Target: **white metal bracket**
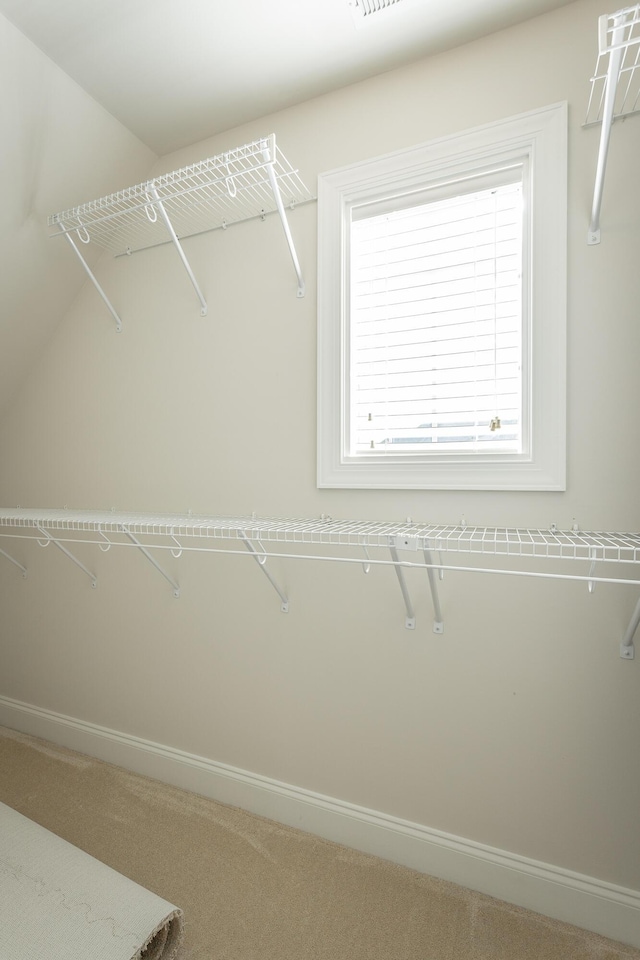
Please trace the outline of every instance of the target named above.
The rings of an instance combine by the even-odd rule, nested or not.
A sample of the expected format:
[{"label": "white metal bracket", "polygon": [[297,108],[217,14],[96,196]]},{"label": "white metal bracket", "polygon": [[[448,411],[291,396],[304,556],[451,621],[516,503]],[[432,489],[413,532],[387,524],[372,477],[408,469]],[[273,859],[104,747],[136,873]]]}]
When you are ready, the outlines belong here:
[{"label": "white metal bracket", "polygon": [[295,247],[282,200],[280,191],[274,169],[274,164],[276,159],[275,142],[275,137],[273,134],[269,140],[269,146],[265,140],[265,147],[263,151],[263,156],[266,162],[267,173],[288,246],[298,281],[297,297],[302,298],[305,294],[305,285]]},{"label": "white metal bracket", "polygon": [[[84,258],[69,232],[62,223],[58,223],[59,228],[63,233],[73,249],[90,279],[116,321],[116,329],[119,333],[122,328],[122,321]],[[77,230],[79,240],[85,243],[89,242],[89,237],[86,229],[85,232],[87,239],[84,239],[83,234]]]},{"label": "white metal bracket", "polygon": [[[618,47],[611,50],[608,69],[599,149],[591,217],[587,240],[589,245],[599,244],[600,240],[600,216],[606,166],[613,115],[616,90],[622,56],[622,50]],[[623,28],[618,28],[619,32],[623,34]]]},{"label": "white metal bracket", "polygon": [[441,610],[436,576],[432,556],[430,551],[425,547],[424,552],[425,562],[427,566],[427,573],[429,581],[434,611],[434,615],[433,632],[437,634],[444,634],[444,628],[443,618]]},{"label": "white metal bracket", "polygon": [[[434,612],[433,633],[440,634],[444,633],[444,626],[440,603],[434,562],[429,549],[423,548],[425,562],[430,588]],[[391,551],[394,562],[399,564],[397,548],[414,551],[419,550],[419,538],[408,535],[399,535],[394,537]],[[407,628],[412,630],[415,626],[415,619],[401,566],[395,566],[396,570],[407,609]]]},{"label": "white metal bracket", "polygon": [[[415,615],[406,583],[403,570],[400,563],[396,546],[392,543],[390,546],[390,552],[404,601],[406,610],[405,625],[406,629],[414,630],[416,624]],[[401,538],[395,538],[396,542]]]},{"label": "white metal bracket", "polygon": [[129,531],[123,524],[120,529],[126,536],[141,552],[146,558],[167,581],[173,589],[173,595],[176,599],[180,597],[180,587],[164,569],[160,565],[145,546],[132,534]]},{"label": "white metal bracket", "polygon": [[633,641],[635,633],[640,623],[640,598],[633,613],[626,632],[620,646],[620,658],[632,660],[635,656],[635,651]]},{"label": "white metal bracket", "polygon": [[[640,22],[640,7],[636,5],[617,11],[615,14],[599,16],[598,29],[599,53],[598,62],[608,54],[609,59],[606,73],[606,77],[598,76],[598,65],[596,69],[596,76],[592,78],[592,84],[597,80],[604,80],[604,94],[602,109],[602,122],[590,224],[587,235],[587,241],[590,246],[600,243],[600,218],[606,166],[612,125],[616,112],[616,95],[619,82],[622,78],[623,72],[627,74],[626,90],[624,94],[623,104],[626,102],[634,72],[638,66],[638,56],[630,66],[625,66],[625,57],[627,49],[640,42],[640,36],[637,31],[637,27]],[[621,111],[618,116],[624,115]]]},{"label": "white metal bracket", "polygon": [[[207,304],[197,282],[190,265],[164,206],[158,194],[155,184],[151,183],[148,190],[154,206],[157,207],[163,221],[174,245],[187,272],[201,305],[201,316],[206,316],[207,312]],[[149,213],[147,209],[147,217]]]},{"label": "white metal bracket", "polygon": [[26,568],[7,553],[4,550],[0,549],[0,555],[4,556],[5,558],[20,569],[22,572],[23,579],[27,577],[27,572]]},{"label": "white metal bracket", "polygon": [[281,612],[285,613],[289,613],[289,602],[287,596],[277,583],[266,566],[267,558],[261,543],[260,546],[263,552],[259,553],[255,548],[245,533],[241,532],[240,535],[245,545],[256,561],[258,565],[273,587],[276,591],[281,601]]},{"label": "white metal bracket", "polygon": [[45,547],[52,543],[75,564],[90,578],[92,588],[97,588],[97,577],[61,543],[49,533],[42,526],[38,525],[37,529],[45,539],[44,543],[38,540],[40,546]]}]

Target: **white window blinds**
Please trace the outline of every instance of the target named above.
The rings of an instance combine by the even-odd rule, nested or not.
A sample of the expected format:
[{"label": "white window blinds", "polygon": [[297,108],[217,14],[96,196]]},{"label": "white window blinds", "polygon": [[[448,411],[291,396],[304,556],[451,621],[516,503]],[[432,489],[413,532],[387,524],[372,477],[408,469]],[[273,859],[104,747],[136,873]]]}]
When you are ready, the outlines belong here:
[{"label": "white window blinds", "polygon": [[523,167],[519,165],[424,194],[393,198],[351,208],[350,262],[351,289],[349,334],[347,451],[350,455],[520,453],[523,445],[523,344],[524,328],[522,284]]}]

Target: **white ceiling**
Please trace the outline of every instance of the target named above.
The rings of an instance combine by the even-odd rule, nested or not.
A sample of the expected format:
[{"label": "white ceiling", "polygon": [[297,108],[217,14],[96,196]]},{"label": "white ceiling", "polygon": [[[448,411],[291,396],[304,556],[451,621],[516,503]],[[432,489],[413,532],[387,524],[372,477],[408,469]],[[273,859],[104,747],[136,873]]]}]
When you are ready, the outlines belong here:
[{"label": "white ceiling", "polygon": [[402,63],[444,50],[565,5],[572,0],[398,0],[387,10],[371,15],[358,25],[349,6],[357,0],[0,0],[0,12],[82,87],[156,153],[162,155],[309,98],[390,69]]}]

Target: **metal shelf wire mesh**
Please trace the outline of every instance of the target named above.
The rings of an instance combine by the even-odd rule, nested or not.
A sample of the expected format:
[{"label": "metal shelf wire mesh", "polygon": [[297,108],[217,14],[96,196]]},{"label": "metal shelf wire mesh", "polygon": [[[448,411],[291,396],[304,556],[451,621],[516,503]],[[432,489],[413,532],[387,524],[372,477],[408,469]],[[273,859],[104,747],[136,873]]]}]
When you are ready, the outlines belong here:
[{"label": "metal shelf wire mesh", "polygon": [[[591,80],[590,93],[586,116],[585,126],[602,121],[607,84],[613,81],[616,85],[613,118],[622,118],[640,110],[640,4],[637,4],[599,18],[599,51],[594,74]],[[609,64],[612,51],[621,50],[620,68],[617,77],[609,77]]]},{"label": "metal shelf wire mesh", "polygon": [[401,523],[358,520],[258,518],[254,516],[223,517],[186,515],[165,515],[67,510],[6,509],[0,510],[0,537],[20,537],[15,528],[21,528],[26,536],[37,538],[39,530],[74,533],[82,541],[92,534],[101,537],[126,531],[152,539],[165,537],[197,540],[200,549],[208,548],[202,541],[225,540],[254,540],[272,543],[345,547],[401,547],[404,541],[411,545],[408,549],[453,553],[567,560],[601,561],[619,563],[640,563],[640,534],[596,532],[479,526],[461,526],[424,523]]},{"label": "metal shelf wire mesh", "polygon": [[83,243],[94,242],[118,255],[169,242],[167,230],[153,203],[154,191],[163,204],[177,235],[184,238],[244,220],[264,216],[277,210],[268,170],[271,163],[284,205],[290,207],[313,200],[313,196],[278,147],[273,134],[267,137],[101,198],[50,216],[47,224],[58,229],[52,236],[71,231]]}]

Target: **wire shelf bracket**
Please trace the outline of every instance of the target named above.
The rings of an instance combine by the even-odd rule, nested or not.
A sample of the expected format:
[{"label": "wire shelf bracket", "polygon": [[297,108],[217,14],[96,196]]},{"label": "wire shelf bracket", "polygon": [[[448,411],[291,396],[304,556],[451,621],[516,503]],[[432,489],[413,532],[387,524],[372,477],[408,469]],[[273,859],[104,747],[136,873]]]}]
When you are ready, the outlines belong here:
[{"label": "wire shelf bracket", "polygon": [[400,562],[396,546],[392,543],[390,550],[392,561],[398,580],[405,605],[406,611],[405,625],[406,629],[414,630],[416,625],[415,613],[412,604],[402,566]]},{"label": "wire shelf bracket", "polygon": [[284,613],[289,613],[289,601],[285,592],[279,586],[266,566],[267,558],[267,554],[260,542],[260,552],[259,553],[245,534],[241,534],[241,538],[247,548],[258,564],[258,565],[273,587],[280,598],[281,602],[280,611]]},{"label": "wire shelf bracket", "polygon": [[[153,183],[149,185],[149,193],[155,206],[160,214],[173,243],[184,266],[190,279],[201,305],[201,316],[207,316],[208,307],[194,274],[189,263],[163,203],[159,196],[156,186]],[[148,206],[147,211],[152,208]]]},{"label": "wire shelf bracket", "polygon": [[276,212],[279,216],[297,279],[297,297],[304,297],[305,286],[285,207],[292,209],[315,199],[276,144],[275,133],[253,142],[99,199],[50,216],[47,223],[56,229],[50,237],[65,236],[78,257],[84,269],[116,321],[116,330],[122,330],[122,321],[85,260],[76,241],[86,244],[93,242],[119,257],[168,243],[173,243],[188,274],[199,301],[202,317],[207,314],[207,304],[183,248],[183,240],[246,220],[261,219]]},{"label": "wire shelf bracket", "polygon": [[588,244],[592,245],[600,243],[600,219],[607,159],[612,125],[615,119],[624,118],[638,112],[640,97],[640,3],[598,18],[598,57],[594,75],[591,79],[591,87],[585,126],[601,122],[601,129],[591,216],[587,237]]},{"label": "wire shelf bracket", "polygon": [[[414,551],[419,550],[419,543],[416,537],[399,534],[393,538],[390,548],[393,562],[397,573],[407,612],[406,627],[410,629],[415,629],[415,617],[402,571],[401,563],[397,551],[399,549]],[[430,549],[423,545],[423,552],[434,612],[433,632],[437,634],[444,634],[444,624],[441,609],[435,569]]]},{"label": "wire shelf bracket", "polygon": [[40,547],[47,547],[51,542],[90,578],[92,588],[97,588],[97,577],[73,554],[60,542],[60,539],[53,537],[42,525],[36,525],[38,531],[45,540],[38,540]]},{"label": "wire shelf bracket", "polygon": [[[80,251],[73,238],[63,223],[57,224],[77,256],[83,268],[115,320],[117,333],[122,331],[122,322],[120,317],[115,309]],[[83,235],[79,233],[78,236],[80,239]],[[82,242],[90,242],[83,239]]]},{"label": "wire shelf bracket", "polygon": [[20,563],[4,550],[0,549],[0,555],[4,556],[7,560],[19,568],[22,572],[23,579],[27,577],[27,569]]},{"label": "wire shelf bracket", "polygon": [[[410,569],[427,571],[434,614],[433,631],[442,634],[444,625],[437,583],[446,571],[584,582],[591,597],[598,583],[640,587],[640,533],[582,532],[575,523],[571,530],[558,530],[554,523],[548,528],[517,528],[470,525],[464,520],[458,525],[416,523],[408,518],[405,523],[360,520],[304,519],[147,514],[45,509],[0,508],[0,538],[31,540],[44,547],[52,542],[96,584],[96,576],[66,548],[65,543],[95,544],[105,553],[113,546],[137,547],[171,586],[177,598],[181,588],[150,553],[168,549],[175,558],[186,552],[252,556],[278,594],[283,612],[288,612],[289,598],[266,567],[267,558],[353,563],[362,566],[366,574],[375,565],[394,566],[405,607],[405,628],[413,630],[417,623],[404,572]],[[634,637],[640,625],[640,604],[638,600],[620,644],[621,659],[634,660]],[[25,573],[26,569],[4,551],[0,552]],[[510,563],[498,566],[497,558],[504,556]],[[467,554],[470,562],[460,561]]]},{"label": "wire shelf bracket", "polygon": [[431,551],[426,548],[423,551],[431,593],[435,617],[433,625],[433,632],[441,635],[444,631],[444,623],[440,603],[437,583],[435,566],[432,558]]},{"label": "wire shelf bracket", "polygon": [[640,599],[639,599],[631,618],[628,628],[622,641],[620,647],[620,656],[624,659],[634,659],[635,653],[633,641],[634,636],[640,624]]},{"label": "wire shelf bracket", "polygon": [[163,577],[169,583],[173,590],[173,595],[175,599],[180,599],[180,587],[157,561],[146,547],[128,530],[126,526],[122,525],[120,530],[129,540],[146,558],[152,565]]}]

